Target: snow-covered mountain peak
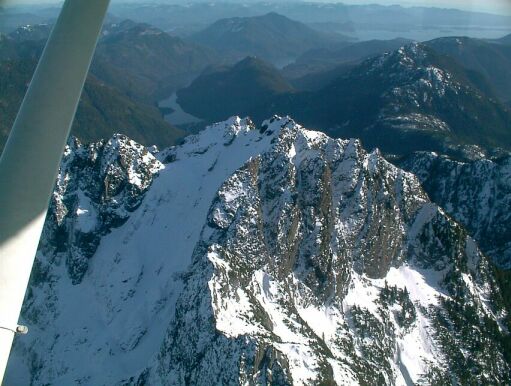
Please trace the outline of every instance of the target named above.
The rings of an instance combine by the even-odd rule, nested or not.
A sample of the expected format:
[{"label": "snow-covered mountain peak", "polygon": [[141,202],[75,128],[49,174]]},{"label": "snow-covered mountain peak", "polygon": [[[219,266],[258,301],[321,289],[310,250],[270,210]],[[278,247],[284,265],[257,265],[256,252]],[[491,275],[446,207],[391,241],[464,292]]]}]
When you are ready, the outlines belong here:
[{"label": "snow-covered mountain peak", "polygon": [[[8,375],[11,384],[177,385],[194,384],[386,384],[433,383],[451,376],[459,383],[506,383],[509,371],[496,336],[503,313],[498,293],[486,260],[464,230],[428,199],[415,177],[385,161],[377,151],[368,154],[356,140],[338,140],[302,127],[289,118],[273,117],[258,128],[247,119],[234,117],[187,138],[184,143],[156,154],[157,160],[151,153],[122,136],[86,147],[74,142],[66,151],[57,188],[63,210],[57,222],[54,209],[50,211],[23,315],[32,333],[17,340]],[[468,352],[472,355],[470,370],[459,360]],[[79,222],[87,215],[96,221],[93,227]],[[113,164],[112,172],[102,172],[106,158]],[[133,170],[144,182],[129,178]]]},{"label": "snow-covered mountain peak", "polygon": [[400,64],[411,68],[415,66],[421,65],[428,56],[423,45],[417,42],[413,42],[403,46],[389,55],[389,58],[395,57]]},{"label": "snow-covered mountain peak", "polygon": [[152,180],[151,176],[155,174],[163,168],[163,164],[156,159],[148,149],[125,136],[120,134],[116,134],[110,139],[106,143],[103,150],[103,155],[101,159],[100,169],[103,176],[117,174],[119,167],[126,169],[128,182],[141,190],[145,190],[150,184]]},{"label": "snow-covered mountain peak", "polygon": [[105,141],[84,145],[76,138],[71,138],[65,148],[48,215],[53,220],[47,222],[43,234],[52,236],[43,237],[41,248],[45,250],[58,250],[64,242],[74,246],[67,251],[66,262],[73,283],[80,282],[89,267],[88,260],[95,252],[102,235],[109,232],[111,228],[121,225],[138,206],[154,178],[165,167],[146,148],[123,135],[117,134]]}]

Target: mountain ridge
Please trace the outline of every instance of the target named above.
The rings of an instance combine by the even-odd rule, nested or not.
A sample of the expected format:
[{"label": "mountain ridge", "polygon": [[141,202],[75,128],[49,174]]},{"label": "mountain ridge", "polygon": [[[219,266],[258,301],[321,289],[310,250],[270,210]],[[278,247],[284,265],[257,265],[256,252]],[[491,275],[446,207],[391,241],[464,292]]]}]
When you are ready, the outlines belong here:
[{"label": "mountain ridge", "polygon": [[295,78],[309,74],[331,70],[342,64],[356,64],[372,56],[374,56],[397,49],[411,42],[409,39],[397,38],[389,40],[373,40],[341,44],[334,47],[324,48],[316,48],[306,52],[297,58],[295,62],[286,66],[283,70],[284,74],[288,77]]}]

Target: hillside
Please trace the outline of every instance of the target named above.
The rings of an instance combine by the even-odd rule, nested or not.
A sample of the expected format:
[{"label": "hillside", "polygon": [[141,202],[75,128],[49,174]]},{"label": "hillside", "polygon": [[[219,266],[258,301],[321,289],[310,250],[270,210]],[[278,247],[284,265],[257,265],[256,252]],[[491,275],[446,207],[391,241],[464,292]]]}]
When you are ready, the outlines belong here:
[{"label": "hillside", "polygon": [[96,51],[91,70],[93,74],[107,83],[115,87],[132,98],[152,102],[169,96],[174,90],[185,85],[209,65],[218,62],[219,58],[212,50],[182,40],[149,25],[137,23],[128,20],[120,23],[106,26]]},{"label": "hillside", "polygon": [[485,254],[490,257],[501,267],[511,270],[511,214],[509,210],[511,203],[511,155],[507,155],[494,160],[486,158],[481,158],[464,162],[434,153],[424,152],[418,152],[406,157],[398,162],[400,166],[416,175],[424,188],[433,201],[444,208],[448,214],[465,227],[478,243]]},{"label": "hillside", "polygon": [[[93,141],[109,137],[116,131],[127,135],[145,145],[155,144],[165,146],[172,144],[185,134],[164,121],[160,111],[156,108],[157,102],[177,88],[187,83],[207,66],[217,61],[218,57],[210,50],[171,36],[151,26],[127,20],[119,23],[106,23],[99,42],[73,128],[73,134],[85,141]],[[7,35],[0,36],[0,58],[2,69],[1,75],[0,109],[4,118],[0,124],[0,148],[4,144],[36,63],[42,51],[49,29],[47,24],[21,27]]]},{"label": "hillside", "polygon": [[277,64],[284,61],[293,59],[309,49],[331,45],[337,40],[342,40],[341,36],[330,35],[316,31],[302,23],[295,21],[273,12],[261,16],[228,18],[219,20],[200,32],[190,37],[196,42],[215,49],[223,54],[238,60],[246,56],[255,56],[267,61]]},{"label": "hillside", "polygon": [[[298,90],[303,91],[318,91],[328,86],[336,80],[353,70],[358,65],[355,63],[346,63],[344,64],[340,64],[329,70],[313,71],[297,78],[290,79],[286,77],[291,84]],[[307,68],[306,71],[312,70],[311,68]]]},{"label": "hillside", "polygon": [[[123,133],[146,145],[168,146],[175,143],[184,133],[165,122],[157,108],[133,101],[115,89],[99,81],[93,76],[88,76],[72,128],[72,134],[85,141],[95,141],[108,137],[117,132]],[[0,148],[2,150],[36,65],[34,60],[5,60],[0,62],[0,114],[2,118],[0,122]]]},{"label": "hillside", "polygon": [[27,39],[19,40],[14,34],[14,37],[10,35],[0,35],[0,61],[7,60],[13,60],[28,59],[37,60],[41,53],[44,47],[43,41],[39,39]]},{"label": "hillside", "polygon": [[226,66],[210,70],[205,72],[187,87],[178,91],[178,102],[185,110],[193,115],[212,121],[219,120],[223,117],[238,113],[243,114],[252,114],[254,110],[261,109],[262,113],[270,113],[266,106],[277,96],[286,93],[292,93],[293,89],[290,85],[280,74],[276,68],[254,57],[247,57],[233,66]]},{"label": "hillside", "polygon": [[483,75],[488,81],[497,97],[504,103],[511,101],[511,45],[497,44],[480,39],[474,39],[463,37],[450,37],[448,38],[441,38],[426,42],[425,44],[441,54],[447,55],[453,58],[468,69],[476,71]]},{"label": "hillside", "polygon": [[509,45],[511,45],[511,34],[508,34],[503,37],[498,39],[494,39],[493,41],[497,43]]},{"label": "hillside", "polygon": [[[104,82],[114,87],[131,98],[152,104],[169,95],[178,88],[186,84],[208,66],[217,62],[221,59],[213,50],[191,43],[170,35],[150,25],[125,20],[118,23],[106,23],[103,28],[101,36],[96,49],[91,68],[91,73]],[[20,27],[11,33],[0,38],[0,59],[37,59],[41,52],[51,27],[49,24]]]}]

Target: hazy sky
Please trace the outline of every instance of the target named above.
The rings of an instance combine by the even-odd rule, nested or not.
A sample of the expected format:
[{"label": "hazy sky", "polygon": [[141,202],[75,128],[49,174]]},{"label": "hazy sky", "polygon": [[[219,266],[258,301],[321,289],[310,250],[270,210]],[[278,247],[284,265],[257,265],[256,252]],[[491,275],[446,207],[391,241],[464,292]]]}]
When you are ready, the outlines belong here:
[{"label": "hazy sky", "polygon": [[[433,6],[449,8],[457,8],[467,10],[488,12],[500,14],[507,14],[511,15],[511,0],[345,0],[341,2],[349,4],[363,4],[374,3],[387,5],[396,4],[407,6],[411,6],[415,5],[420,6]],[[34,4],[57,3],[63,2],[61,0],[0,0],[0,4],[6,4],[10,5],[19,4]],[[173,0],[169,1],[161,0],[157,2],[166,2],[179,3],[179,0]],[[124,2],[122,0],[110,0],[114,3]],[[317,1],[331,2],[328,0],[314,0]],[[140,0],[140,2],[148,1],[146,0]],[[148,0],[155,2],[158,0]],[[197,0],[201,2],[206,0]]]},{"label": "hazy sky", "polygon": [[431,6],[447,8],[455,8],[474,11],[490,12],[500,14],[511,14],[511,0],[428,0],[376,0],[372,1],[362,0],[347,0],[343,3],[354,4],[360,4],[375,3],[388,5],[395,4],[399,4],[405,6]]}]

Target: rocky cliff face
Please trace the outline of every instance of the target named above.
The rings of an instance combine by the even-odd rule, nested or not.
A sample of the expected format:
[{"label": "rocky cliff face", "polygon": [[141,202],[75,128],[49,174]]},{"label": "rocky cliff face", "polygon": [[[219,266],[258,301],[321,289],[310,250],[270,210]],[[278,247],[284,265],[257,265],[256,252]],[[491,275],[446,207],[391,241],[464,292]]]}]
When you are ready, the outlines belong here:
[{"label": "rocky cliff face", "polygon": [[[427,198],[416,177],[386,162],[377,151],[367,154],[357,141],[334,140],[321,133],[306,130],[288,118],[275,117],[257,128],[248,120],[231,118],[187,139],[183,145],[153,154],[125,138],[114,138],[105,144],[69,146],[59,178],[23,314],[32,333],[17,340],[7,379],[14,384],[174,385],[197,384],[367,384],[502,384],[511,380],[500,339],[508,333],[501,322],[506,314],[487,260],[464,229]],[[97,242],[80,244],[82,234],[92,234]]]}]

